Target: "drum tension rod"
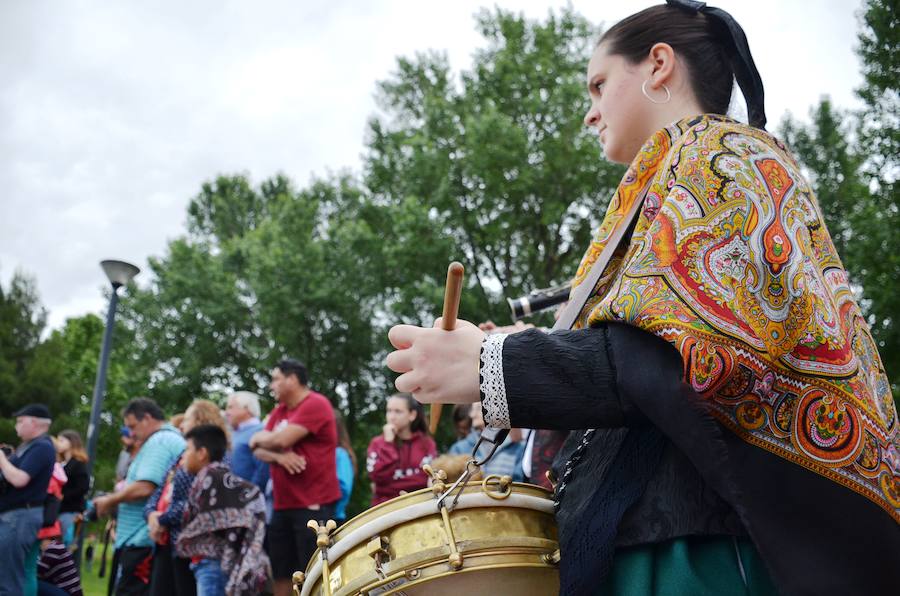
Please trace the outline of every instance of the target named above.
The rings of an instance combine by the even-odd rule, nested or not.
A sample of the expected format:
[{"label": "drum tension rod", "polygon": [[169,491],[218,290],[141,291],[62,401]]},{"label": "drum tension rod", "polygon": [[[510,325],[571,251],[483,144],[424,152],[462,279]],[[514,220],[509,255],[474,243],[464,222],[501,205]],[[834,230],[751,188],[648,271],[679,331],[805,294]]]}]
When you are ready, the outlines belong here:
[{"label": "drum tension rod", "polygon": [[[449,515],[449,511],[455,506],[460,494],[465,487],[470,477],[478,468],[474,459],[470,459],[467,463],[465,471],[449,489],[445,490],[447,475],[444,470],[435,470],[429,465],[424,465],[423,470],[432,478],[432,491],[437,499],[436,504],[441,516],[450,552],[447,562],[454,571],[461,568],[463,564],[463,556],[458,550]],[[460,484],[463,484],[449,508],[444,502],[445,498],[454,492]]]},{"label": "drum tension rod", "polygon": [[330,574],[327,550],[331,543],[330,535],[337,527],[337,523],[333,520],[329,519],[326,524],[320,525],[316,520],[309,520],[306,526],[317,534],[316,544],[320,551],[322,562],[322,590],[323,596],[332,596]]},{"label": "drum tension rod", "polygon": [[[478,465],[475,459],[471,459],[467,462],[465,471],[460,476],[448,489],[440,494],[436,493],[438,497],[437,504],[438,510],[447,509],[451,510],[455,508],[459,498],[473,474],[478,471]],[[445,502],[448,496],[456,493],[454,499],[448,506]]]},{"label": "drum tension rod", "polygon": [[[482,432],[472,451],[471,459],[467,462],[465,472],[444,492],[438,497],[437,508],[446,507],[444,502],[449,495],[456,493],[448,508],[450,510],[454,509],[471,476],[480,468],[491,459],[499,447],[504,441],[509,433],[509,429],[500,429],[487,427]],[[491,445],[491,449],[487,456],[480,460],[478,458],[478,451],[483,442]],[[439,485],[443,488],[443,479]]]},{"label": "drum tension rod", "polygon": [[458,549],[450,520],[448,508],[443,505],[440,509],[441,514],[448,540],[448,545],[451,552],[448,558],[448,563],[453,570],[459,570],[463,565],[463,556]]},{"label": "drum tension rod", "polygon": [[389,550],[389,537],[379,535],[374,537],[367,543],[366,550],[368,555],[374,560],[376,574],[383,579],[387,578],[383,568],[385,561],[389,561],[391,557]]}]

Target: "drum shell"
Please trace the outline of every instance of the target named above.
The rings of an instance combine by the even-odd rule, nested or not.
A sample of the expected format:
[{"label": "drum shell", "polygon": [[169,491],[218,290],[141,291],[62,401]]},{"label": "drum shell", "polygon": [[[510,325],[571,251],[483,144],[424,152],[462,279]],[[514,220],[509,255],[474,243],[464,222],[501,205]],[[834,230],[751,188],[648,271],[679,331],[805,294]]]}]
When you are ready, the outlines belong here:
[{"label": "drum shell", "polygon": [[[462,568],[454,569],[449,562],[452,553],[443,519],[431,490],[426,489],[398,497],[373,508],[348,521],[333,534],[329,555],[329,574],[332,595],[339,596],[354,594],[425,594],[438,596],[442,594],[556,594],[558,589],[558,569],[548,557],[558,549],[557,530],[549,491],[534,485],[513,482],[504,499],[497,488],[474,483],[465,488],[457,505],[448,515],[456,548],[462,556]],[[321,556],[317,553],[307,567],[302,594],[323,595]],[[381,562],[379,573],[376,558]]]}]

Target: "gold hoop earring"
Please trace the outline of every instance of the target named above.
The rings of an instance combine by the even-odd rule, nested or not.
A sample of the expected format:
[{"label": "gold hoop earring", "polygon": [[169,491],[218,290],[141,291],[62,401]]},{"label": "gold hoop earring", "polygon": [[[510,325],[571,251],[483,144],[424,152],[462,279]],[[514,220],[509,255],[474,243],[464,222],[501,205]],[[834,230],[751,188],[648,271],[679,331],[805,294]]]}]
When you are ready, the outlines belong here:
[{"label": "gold hoop earring", "polygon": [[671,94],[667,86],[664,83],[662,86],[666,93],[666,97],[665,100],[661,101],[654,100],[648,93],[646,89],[646,86],[650,79],[646,79],[642,84],[641,88],[642,92],[646,98],[650,101],[655,104],[665,104],[669,102],[671,98]]}]

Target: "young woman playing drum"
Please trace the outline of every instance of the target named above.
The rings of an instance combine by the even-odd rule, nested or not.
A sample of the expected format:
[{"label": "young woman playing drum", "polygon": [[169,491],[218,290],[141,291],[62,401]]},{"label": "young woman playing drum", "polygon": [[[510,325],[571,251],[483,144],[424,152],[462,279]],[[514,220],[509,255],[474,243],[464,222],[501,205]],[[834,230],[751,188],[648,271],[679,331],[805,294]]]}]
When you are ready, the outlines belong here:
[{"label": "young woman playing drum", "polygon": [[[725,12],[697,2],[672,0],[626,18],[604,33],[588,65],[586,81],[591,104],[584,123],[596,129],[607,159],[630,165],[573,280],[573,297],[587,279],[587,301],[576,305],[572,330],[487,335],[463,320],[451,331],[401,325],[391,329],[388,367],[402,374],[395,385],[425,403],[482,402],[487,425],[574,430],[556,463],[561,585],[563,594],[770,594],[894,593],[900,584],[900,444],[895,406],[878,353],[822,219],[814,194],[787,148],[764,130],[763,88],[741,27]],[[747,102],[749,126],[726,117],[735,78]]]}]

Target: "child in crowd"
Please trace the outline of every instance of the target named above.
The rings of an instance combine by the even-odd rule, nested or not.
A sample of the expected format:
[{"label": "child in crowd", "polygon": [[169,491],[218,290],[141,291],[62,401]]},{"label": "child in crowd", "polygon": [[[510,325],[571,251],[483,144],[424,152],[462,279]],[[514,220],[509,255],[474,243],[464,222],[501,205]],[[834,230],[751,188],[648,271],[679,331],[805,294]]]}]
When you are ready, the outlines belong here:
[{"label": "child in crowd", "polygon": [[40,539],[40,556],[37,566],[38,592],[39,596],[82,596],[82,589],[78,570],[72,554],[62,541],[57,527],[50,536]]},{"label": "child in crowd", "polygon": [[[156,544],[151,583],[151,596],[196,596],[196,580],[190,569],[189,560],[175,555],[174,546],[181,528],[188,497],[194,476],[184,469],[182,456],[173,463],[162,485],[157,488],[146,503],[144,513],[149,529],[151,538]],[[209,400],[195,400],[182,415],[175,416],[171,420],[179,422],[182,432],[186,433],[196,426],[210,424],[217,426],[227,433],[225,421],[217,405]]]},{"label": "child in crowd", "polygon": [[263,549],[265,533],[265,505],[262,495],[256,486],[236,476],[222,463],[228,444],[227,436],[221,427],[207,424],[194,427],[185,435],[186,445],[183,460],[185,470],[196,476],[189,493],[182,529],[176,543],[176,551],[179,556],[192,558],[191,567],[196,577],[198,595],[256,595],[260,593],[268,576],[269,560]]}]

